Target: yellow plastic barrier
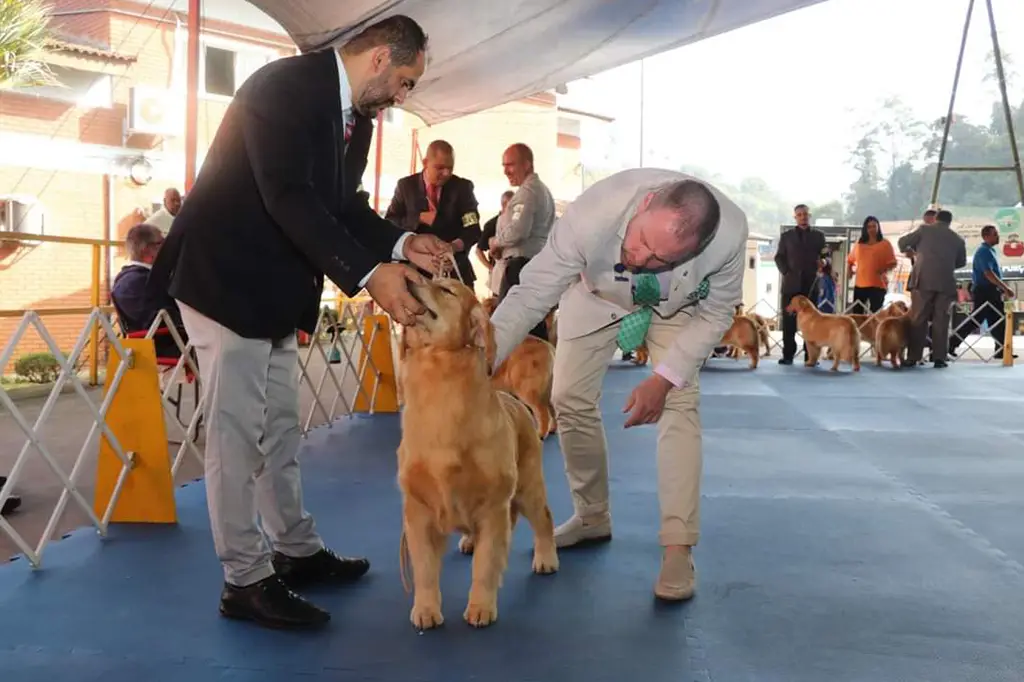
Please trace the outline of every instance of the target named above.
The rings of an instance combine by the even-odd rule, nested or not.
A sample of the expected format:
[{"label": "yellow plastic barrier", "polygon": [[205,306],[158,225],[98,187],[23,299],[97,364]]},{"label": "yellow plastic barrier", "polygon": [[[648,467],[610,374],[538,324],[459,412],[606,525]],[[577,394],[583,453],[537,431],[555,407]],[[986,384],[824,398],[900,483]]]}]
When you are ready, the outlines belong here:
[{"label": "yellow plastic barrier", "polygon": [[[127,478],[110,520],[125,523],[177,523],[176,508],[154,342],[150,339],[123,339],[120,344],[133,351],[133,366],[125,372],[107,413],[106,422],[124,449],[135,453],[134,467]],[[98,459],[94,507],[98,515],[104,512],[114,491],[122,466],[106,437],[101,437]],[[111,348],[106,376],[113,376],[121,361],[115,349]]]},{"label": "yellow plastic barrier", "polygon": [[1004,303],[1004,315],[1003,366],[1014,366],[1013,341],[1015,329],[1015,305],[1013,300],[1006,300]]},{"label": "yellow plastic barrier", "polygon": [[371,315],[364,318],[361,333],[362,340],[358,368],[360,389],[357,393],[352,412],[398,413],[398,399],[396,370],[393,359],[390,321],[387,315]]}]

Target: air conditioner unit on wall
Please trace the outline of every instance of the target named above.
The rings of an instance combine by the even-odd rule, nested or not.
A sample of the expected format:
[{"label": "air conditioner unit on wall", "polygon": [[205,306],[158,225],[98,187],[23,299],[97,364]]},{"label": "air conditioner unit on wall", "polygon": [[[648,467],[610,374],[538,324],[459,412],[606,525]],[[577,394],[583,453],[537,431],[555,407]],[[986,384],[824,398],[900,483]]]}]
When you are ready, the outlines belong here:
[{"label": "air conditioner unit on wall", "polygon": [[30,197],[0,197],[0,240],[3,233],[15,232],[36,235],[45,235],[45,211],[42,202]]},{"label": "air conditioner unit on wall", "polygon": [[180,97],[176,99],[170,91],[152,86],[138,85],[130,89],[128,113],[128,133],[133,134],[148,134],[169,137],[181,136],[184,132],[184,102]]}]

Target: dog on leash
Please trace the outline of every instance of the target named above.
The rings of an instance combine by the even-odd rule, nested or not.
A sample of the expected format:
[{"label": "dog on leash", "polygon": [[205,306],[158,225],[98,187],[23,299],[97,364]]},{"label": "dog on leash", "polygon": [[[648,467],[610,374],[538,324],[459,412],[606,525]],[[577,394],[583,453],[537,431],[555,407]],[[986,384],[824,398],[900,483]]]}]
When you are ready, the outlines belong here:
[{"label": "dog on leash", "polygon": [[732,325],[723,336],[719,345],[729,346],[728,356],[738,360],[738,351],[745,353],[750,359],[750,369],[757,369],[759,362],[759,352],[760,330],[756,321],[747,315],[737,314],[734,318]]},{"label": "dog on leash", "polygon": [[840,362],[850,363],[854,372],[860,372],[860,333],[856,323],[850,316],[821,313],[807,297],[800,295],[794,297],[786,308],[786,312],[796,314],[797,322],[807,348],[807,359],[804,366],[813,367],[817,364],[823,348],[830,348],[834,353],[833,365],[830,371],[838,371]]},{"label": "dog on leash", "polygon": [[881,366],[884,358],[888,358],[893,369],[900,369],[905,362],[907,347],[909,343],[911,327],[908,307],[903,302],[896,302],[886,309],[887,315],[878,322],[874,340],[874,348],[876,365]]},{"label": "dog on leash", "polygon": [[428,311],[404,335],[402,438],[398,450],[398,481],[403,497],[402,576],[408,590],[406,576],[411,563],[414,600],[410,620],[416,628],[427,629],[443,624],[440,587],[441,564],[449,534],[461,531],[460,551],[473,555],[472,584],[463,617],[471,626],[484,627],[498,619],[498,593],[509,556],[511,534],[519,513],[526,517],[534,533],[533,572],[540,574],[556,573],[559,566],[552,516],[548,507],[537,426],[526,405],[511,394],[495,390],[490,377],[495,355],[494,331],[488,315],[469,287],[450,279],[410,285],[410,291]]}]

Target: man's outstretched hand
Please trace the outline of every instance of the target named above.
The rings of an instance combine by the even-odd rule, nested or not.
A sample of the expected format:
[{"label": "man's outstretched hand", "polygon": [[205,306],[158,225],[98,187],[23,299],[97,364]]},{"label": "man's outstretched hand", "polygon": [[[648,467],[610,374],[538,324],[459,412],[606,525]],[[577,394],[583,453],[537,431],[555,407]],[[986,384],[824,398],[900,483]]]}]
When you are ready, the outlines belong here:
[{"label": "man's outstretched hand", "polygon": [[440,239],[436,235],[419,234],[408,237],[403,245],[404,257],[415,265],[433,274],[438,274],[446,254],[451,254],[453,249],[451,244]]},{"label": "man's outstretched hand", "polygon": [[625,428],[657,422],[664,408],[667,394],[673,386],[668,380],[658,374],[654,374],[639,384],[630,395],[622,412],[630,414],[624,424]]},{"label": "man's outstretched hand", "polygon": [[365,286],[367,292],[394,320],[403,325],[415,325],[416,316],[425,312],[424,306],[412,296],[408,288],[409,282],[424,283],[424,278],[419,273],[403,264],[381,264],[376,269]]}]

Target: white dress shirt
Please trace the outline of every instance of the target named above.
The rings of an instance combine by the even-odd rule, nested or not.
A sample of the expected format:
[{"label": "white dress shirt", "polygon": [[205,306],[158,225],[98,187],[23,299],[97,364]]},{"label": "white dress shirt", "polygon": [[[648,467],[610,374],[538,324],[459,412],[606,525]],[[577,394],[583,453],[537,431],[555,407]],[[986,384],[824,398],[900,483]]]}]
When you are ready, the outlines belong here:
[{"label": "white dress shirt", "polygon": [[[338,50],[334,50],[339,76],[339,89],[344,122],[346,128],[354,122],[354,115],[352,101],[352,89],[342,60]],[[406,239],[413,234],[407,232],[400,236],[393,247],[392,259],[399,260],[404,259],[404,246]],[[376,266],[360,280],[359,286],[363,288],[380,265]]]}]

